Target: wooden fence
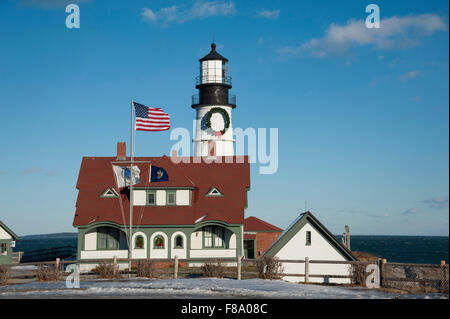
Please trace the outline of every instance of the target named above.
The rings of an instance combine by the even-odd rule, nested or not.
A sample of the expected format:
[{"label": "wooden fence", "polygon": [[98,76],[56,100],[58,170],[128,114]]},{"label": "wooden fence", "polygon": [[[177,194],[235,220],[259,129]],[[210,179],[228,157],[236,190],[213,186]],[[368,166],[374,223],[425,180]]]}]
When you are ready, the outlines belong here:
[{"label": "wooden fence", "polygon": [[[298,282],[310,283],[312,278],[323,278],[348,279],[353,282],[354,277],[350,267],[359,266],[376,265],[378,270],[378,277],[381,287],[394,287],[393,282],[401,283],[413,283],[427,285],[434,285],[439,291],[448,292],[449,279],[448,278],[449,268],[443,260],[440,265],[423,264],[388,263],[384,258],[377,261],[354,261],[310,260],[306,257],[305,260],[297,260],[283,259],[278,261],[283,264],[304,264],[304,273],[278,273],[278,277],[298,277],[302,279]],[[211,263],[234,264],[230,267],[226,267],[229,274],[231,269],[237,280],[242,280],[242,275],[258,277],[258,272],[255,267],[249,270],[248,267],[243,270],[244,266],[256,266],[257,260],[253,259],[244,259],[243,257],[233,258],[222,258],[180,259],[176,255],[174,259],[133,259],[123,258],[103,259],[63,260],[57,259],[53,261],[20,263],[19,266],[35,266],[52,265],[57,269],[69,264],[97,264],[101,262],[112,263],[114,269],[119,269],[119,264],[127,263],[131,261],[132,264],[144,260],[150,260],[156,263],[161,263],[166,266],[157,268],[162,269],[164,274],[174,276],[171,278],[178,279],[180,274],[186,274],[193,273],[193,268],[199,269],[199,267],[180,267],[181,262],[187,265],[190,263]],[[393,272],[389,269],[393,267],[407,267],[416,269],[423,268],[437,269],[440,275],[429,278],[424,278],[393,276]],[[315,274],[310,271],[312,264],[335,265],[349,265],[349,271],[348,275],[325,274]],[[121,273],[125,274],[130,274],[133,272],[128,270]],[[18,265],[11,264],[7,267],[13,267]]]}]

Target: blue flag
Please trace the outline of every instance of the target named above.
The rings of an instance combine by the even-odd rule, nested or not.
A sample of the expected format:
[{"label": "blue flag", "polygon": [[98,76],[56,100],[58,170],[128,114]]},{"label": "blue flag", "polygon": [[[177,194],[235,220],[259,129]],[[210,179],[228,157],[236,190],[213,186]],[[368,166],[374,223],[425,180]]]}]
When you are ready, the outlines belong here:
[{"label": "blue flag", "polygon": [[151,165],[150,170],[150,182],[155,182],[168,181],[169,179],[169,177],[167,173],[164,168],[159,167]]}]

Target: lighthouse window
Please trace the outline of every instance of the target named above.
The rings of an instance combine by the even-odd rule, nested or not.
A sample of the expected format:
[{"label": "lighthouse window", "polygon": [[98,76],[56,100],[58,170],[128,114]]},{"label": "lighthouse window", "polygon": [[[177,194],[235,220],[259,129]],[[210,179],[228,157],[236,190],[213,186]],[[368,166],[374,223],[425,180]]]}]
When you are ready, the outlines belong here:
[{"label": "lighthouse window", "polygon": [[224,62],[222,64],[222,83],[228,83],[226,76],[227,74],[227,64],[228,63]]}]

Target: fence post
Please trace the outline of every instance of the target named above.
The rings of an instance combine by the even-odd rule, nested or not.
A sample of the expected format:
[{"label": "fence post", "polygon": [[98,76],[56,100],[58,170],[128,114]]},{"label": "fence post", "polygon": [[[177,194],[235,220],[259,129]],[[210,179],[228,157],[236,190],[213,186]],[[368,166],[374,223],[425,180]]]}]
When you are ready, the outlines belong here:
[{"label": "fence post", "polygon": [[445,290],[446,274],[445,260],[441,260],[441,264],[440,262],[441,268],[441,291],[443,291]]},{"label": "fence post", "polygon": [[[116,275],[117,265],[117,256],[114,256],[113,259],[113,272],[114,276]],[[129,269],[129,270],[131,274],[131,269]]]},{"label": "fence post", "polygon": [[174,268],[174,279],[177,279],[178,277],[178,255],[175,255]]},{"label": "fence post", "polygon": [[242,256],[238,256],[237,259],[237,280],[241,280],[241,266]]},{"label": "fence post", "polygon": [[380,268],[380,287],[383,287],[384,285],[384,278],[383,278],[385,275],[385,265],[387,262],[387,260],[383,258],[381,261]]},{"label": "fence post", "polygon": [[309,283],[309,257],[305,257],[305,283]]},{"label": "fence post", "polygon": [[60,266],[60,258],[56,258],[55,267],[55,271],[58,271]]},{"label": "fence post", "polygon": [[380,288],[382,284],[382,260],[381,258],[377,258],[377,268],[378,266],[377,275],[377,279],[379,287],[376,288]]}]

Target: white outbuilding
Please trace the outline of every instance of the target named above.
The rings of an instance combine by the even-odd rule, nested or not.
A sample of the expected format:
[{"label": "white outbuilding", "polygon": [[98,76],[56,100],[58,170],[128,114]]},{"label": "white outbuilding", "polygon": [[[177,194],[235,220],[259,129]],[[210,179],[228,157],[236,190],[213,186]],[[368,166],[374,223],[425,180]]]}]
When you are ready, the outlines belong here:
[{"label": "white outbuilding", "polygon": [[[316,263],[314,261],[356,261],[356,259],[348,249],[308,211],[300,215],[280,236],[269,248],[264,255],[269,256],[276,257],[280,260],[304,260],[308,257],[311,262],[309,265],[310,282],[323,283],[350,283],[350,278],[333,278],[333,276],[348,276],[352,273],[350,264]],[[305,274],[305,263],[292,263],[282,262],[284,274]],[[294,276],[285,276],[281,279],[291,282],[304,282],[304,277]]]}]

